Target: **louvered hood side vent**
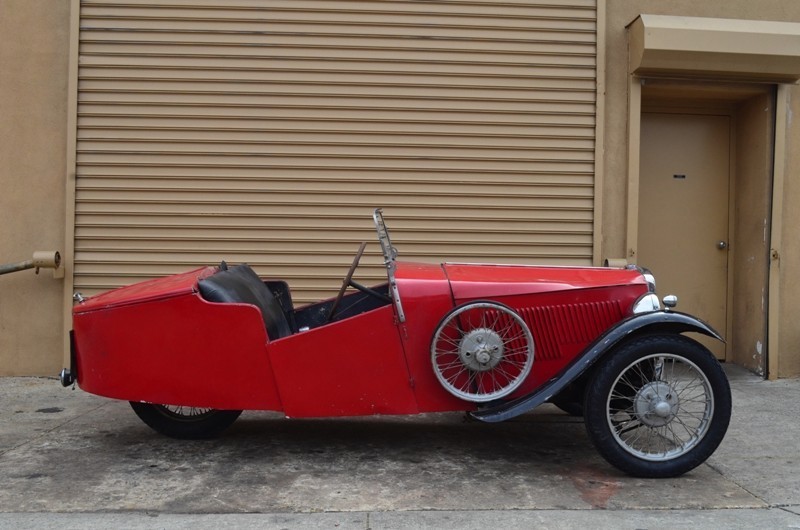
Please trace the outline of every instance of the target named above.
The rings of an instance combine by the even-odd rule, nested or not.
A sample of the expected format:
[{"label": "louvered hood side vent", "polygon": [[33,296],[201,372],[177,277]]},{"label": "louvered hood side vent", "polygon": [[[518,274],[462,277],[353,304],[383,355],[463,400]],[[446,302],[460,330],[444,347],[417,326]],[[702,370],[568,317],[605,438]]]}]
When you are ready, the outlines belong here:
[{"label": "louvered hood side vent", "polygon": [[536,346],[535,358],[554,360],[563,356],[566,351],[574,351],[576,346],[587,345],[598,337],[607,329],[623,317],[619,304],[613,301],[578,304],[544,306],[516,309],[532,331]]}]

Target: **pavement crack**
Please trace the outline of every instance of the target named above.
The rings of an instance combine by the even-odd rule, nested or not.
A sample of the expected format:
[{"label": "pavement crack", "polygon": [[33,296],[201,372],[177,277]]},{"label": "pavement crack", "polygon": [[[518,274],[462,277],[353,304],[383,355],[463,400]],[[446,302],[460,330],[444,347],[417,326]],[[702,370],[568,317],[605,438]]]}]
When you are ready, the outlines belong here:
[{"label": "pavement crack", "polygon": [[87,410],[68,419],[62,421],[48,429],[42,431],[32,437],[6,449],[0,450],[0,458],[11,452],[29,445],[43,438],[60,429],[79,418],[85,415],[94,413],[104,407],[110,406],[111,402],[106,403],[102,403],[95,407]]},{"label": "pavement crack", "polygon": [[[789,513],[799,518],[800,518],[800,505],[777,505],[774,507],[784,512]],[[795,509],[789,509],[793,507]]]},{"label": "pavement crack", "polygon": [[749,495],[761,502],[764,503],[765,507],[770,508],[778,507],[753,492],[741,483],[733,478],[725,474],[723,470],[719,468],[709,461],[704,464],[721,476],[722,479],[732,483]]}]

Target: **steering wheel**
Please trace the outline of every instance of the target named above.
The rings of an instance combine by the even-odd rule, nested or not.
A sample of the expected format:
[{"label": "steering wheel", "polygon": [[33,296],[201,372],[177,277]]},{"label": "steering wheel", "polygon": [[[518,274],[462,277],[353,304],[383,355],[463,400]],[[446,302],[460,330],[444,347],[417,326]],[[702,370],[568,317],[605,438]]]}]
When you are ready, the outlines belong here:
[{"label": "steering wheel", "polygon": [[327,322],[331,322],[348,287],[352,286],[355,288],[361,288],[352,281],[353,275],[357,267],[367,245],[367,242],[362,242],[358,251],[344,279],[341,287],[328,315]]}]

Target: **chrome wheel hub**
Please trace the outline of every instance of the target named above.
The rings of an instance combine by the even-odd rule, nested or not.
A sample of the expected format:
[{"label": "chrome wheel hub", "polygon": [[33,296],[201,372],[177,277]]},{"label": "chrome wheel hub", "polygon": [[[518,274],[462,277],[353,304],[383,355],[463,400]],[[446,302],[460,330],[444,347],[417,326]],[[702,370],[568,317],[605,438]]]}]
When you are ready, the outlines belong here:
[{"label": "chrome wheel hub", "polygon": [[634,400],[634,411],[639,420],[644,424],[651,427],[660,427],[666,425],[672,421],[679,409],[680,401],[677,394],[670,384],[662,381],[654,381],[645,385],[638,391]]},{"label": "chrome wheel hub", "polygon": [[504,349],[503,341],[499,334],[490,328],[477,328],[465,334],[459,345],[459,356],[463,364],[471,370],[481,372],[488,371],[496,367],[502,358]]}]

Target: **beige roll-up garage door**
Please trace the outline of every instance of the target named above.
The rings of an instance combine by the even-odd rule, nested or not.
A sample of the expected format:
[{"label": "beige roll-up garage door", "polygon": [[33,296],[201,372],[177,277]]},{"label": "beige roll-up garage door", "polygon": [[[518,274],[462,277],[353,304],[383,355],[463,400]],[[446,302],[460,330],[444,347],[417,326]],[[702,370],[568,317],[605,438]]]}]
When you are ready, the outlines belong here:
[{"label": "beige roll-up garage door", "polygon": [[[389,1],[133,0],[119,1],[84,0],[81,5],[75,251],[75,287],[87,293],[218,261],[249,262],[264,276],[288,278],[298,302],[333,294],[361,240],[373,241],[371,209],[382,206],[402,259],[567,264],[592,263],[596,21],[595,0],[393,2]],[[361,279],[379,279],[378,244],[372,244]]]}]

